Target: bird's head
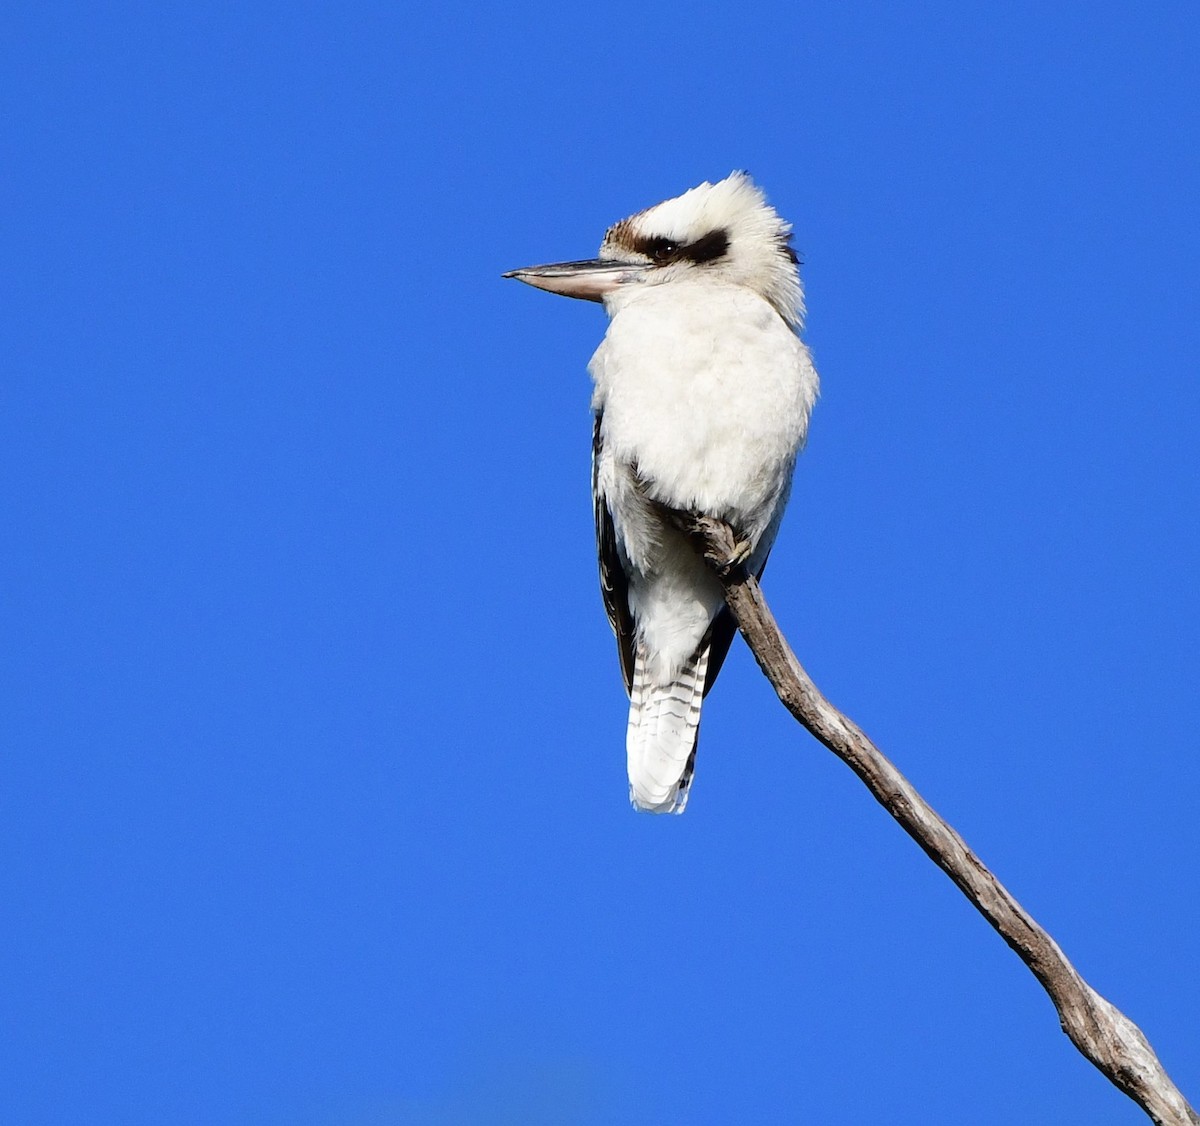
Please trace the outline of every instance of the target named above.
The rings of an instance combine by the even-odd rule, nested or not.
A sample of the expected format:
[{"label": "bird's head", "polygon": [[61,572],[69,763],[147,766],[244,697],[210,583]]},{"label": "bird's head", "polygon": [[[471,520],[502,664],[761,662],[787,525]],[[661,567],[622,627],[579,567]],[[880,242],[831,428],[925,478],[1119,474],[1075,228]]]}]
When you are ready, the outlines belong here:
[{"label": "bird's head", "polygon": [[803,296],[797,270],[797,258],[790,245],[791,226],[775,212],[747,173],[737,172],[716,183],[705,183],[618,222],[606,234],[597,259],[524,268],[504,275],[551,292],[582,299],[613,302],[634,296],[639,288],[695,279],[709,279],[745,286],[767,300],[791,326],[799,326],[803,316]]}]

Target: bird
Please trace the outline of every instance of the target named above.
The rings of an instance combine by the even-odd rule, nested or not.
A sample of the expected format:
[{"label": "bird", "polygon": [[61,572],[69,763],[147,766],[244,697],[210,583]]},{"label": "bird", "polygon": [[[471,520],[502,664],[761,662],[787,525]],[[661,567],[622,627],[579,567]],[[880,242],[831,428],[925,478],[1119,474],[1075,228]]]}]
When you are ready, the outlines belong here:
[{"label": "bird", "polygon": [[702,702],[717,677],[736,630],[719,581],[695,550],[678,517],[706,517],[727,523],[737,539],[736,562],[760,577],[778,531],[818,391],[818,376],[801,334],[806,308],[792,229],[747,172],[735,172],[716,182],[705,182],[616,223],[607,230],[597,258],[527,267],[503,275],[551,293],[602,303],[609,318],[608,330],[588,365],[593,385],[592,486],[601,590],[630,703],[625,750],[632,807],[650,813],[683,813],[692,787]]}]

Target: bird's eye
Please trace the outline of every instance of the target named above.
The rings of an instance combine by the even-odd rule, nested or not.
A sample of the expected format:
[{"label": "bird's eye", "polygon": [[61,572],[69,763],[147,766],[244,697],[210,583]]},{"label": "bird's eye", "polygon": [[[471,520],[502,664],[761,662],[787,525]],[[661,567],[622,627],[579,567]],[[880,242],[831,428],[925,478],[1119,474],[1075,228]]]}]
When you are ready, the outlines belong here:
[{"label": "bird's eye", "polygon": [[679,249],[678,244],[667,239],[653,239],[647,246],[647,254],[655,263],[664,264],[672,261],[677,254]]}]

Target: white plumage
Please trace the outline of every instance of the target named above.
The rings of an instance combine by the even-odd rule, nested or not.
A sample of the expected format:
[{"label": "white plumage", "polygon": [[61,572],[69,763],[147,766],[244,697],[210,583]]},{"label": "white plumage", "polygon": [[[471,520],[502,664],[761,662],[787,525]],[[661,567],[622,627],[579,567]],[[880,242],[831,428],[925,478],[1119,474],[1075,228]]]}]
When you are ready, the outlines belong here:
[{"label": "white plumage", "polygon": [[593,478],[603,594],[618,641],[631,706],[626,742],[631,801],[640,810],[681,813],[689,795],[701,705],[733,636],[720,585],[663,512],[663,508],[712,516],[729,523],[748,550],[747,567],[756,574],[766,563],[788,495],[795,458],[804,441],[819,382],[807,350],[798,337],[804,306],[789,229],[746,174],[736,173],[716,184],[706,183],[624,220],[608,231],[597,260],[529,268],[510,275],[547,290],[604,302],[612,323],[590,363],[595,424]]}]

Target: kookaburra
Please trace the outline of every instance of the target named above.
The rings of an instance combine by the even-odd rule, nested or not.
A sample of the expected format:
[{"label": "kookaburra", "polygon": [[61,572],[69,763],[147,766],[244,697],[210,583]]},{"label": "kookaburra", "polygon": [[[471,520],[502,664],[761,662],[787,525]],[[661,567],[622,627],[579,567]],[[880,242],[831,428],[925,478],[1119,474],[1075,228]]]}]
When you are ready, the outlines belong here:
[{"label": "kookaburra", "polygon": [[597,259],[523,268],[506,275],[550,292],[603,303],[611,323],[588,368],[594,382],[593,491],[602,594],[617,641],[629,706],[627,761],[631,802],[640,811],[681,812],[687,801],[693,773],[702,699],[711,688],[735,633],[720,585],[670,514],[711,516],[732,526],[750,572],[761,573],[776,535],[819,384],[807,347],[798,339],[805,307],[790,230],[746,173],[735,173],[715,184],[707,182],[619,222],[607,231]]}]

